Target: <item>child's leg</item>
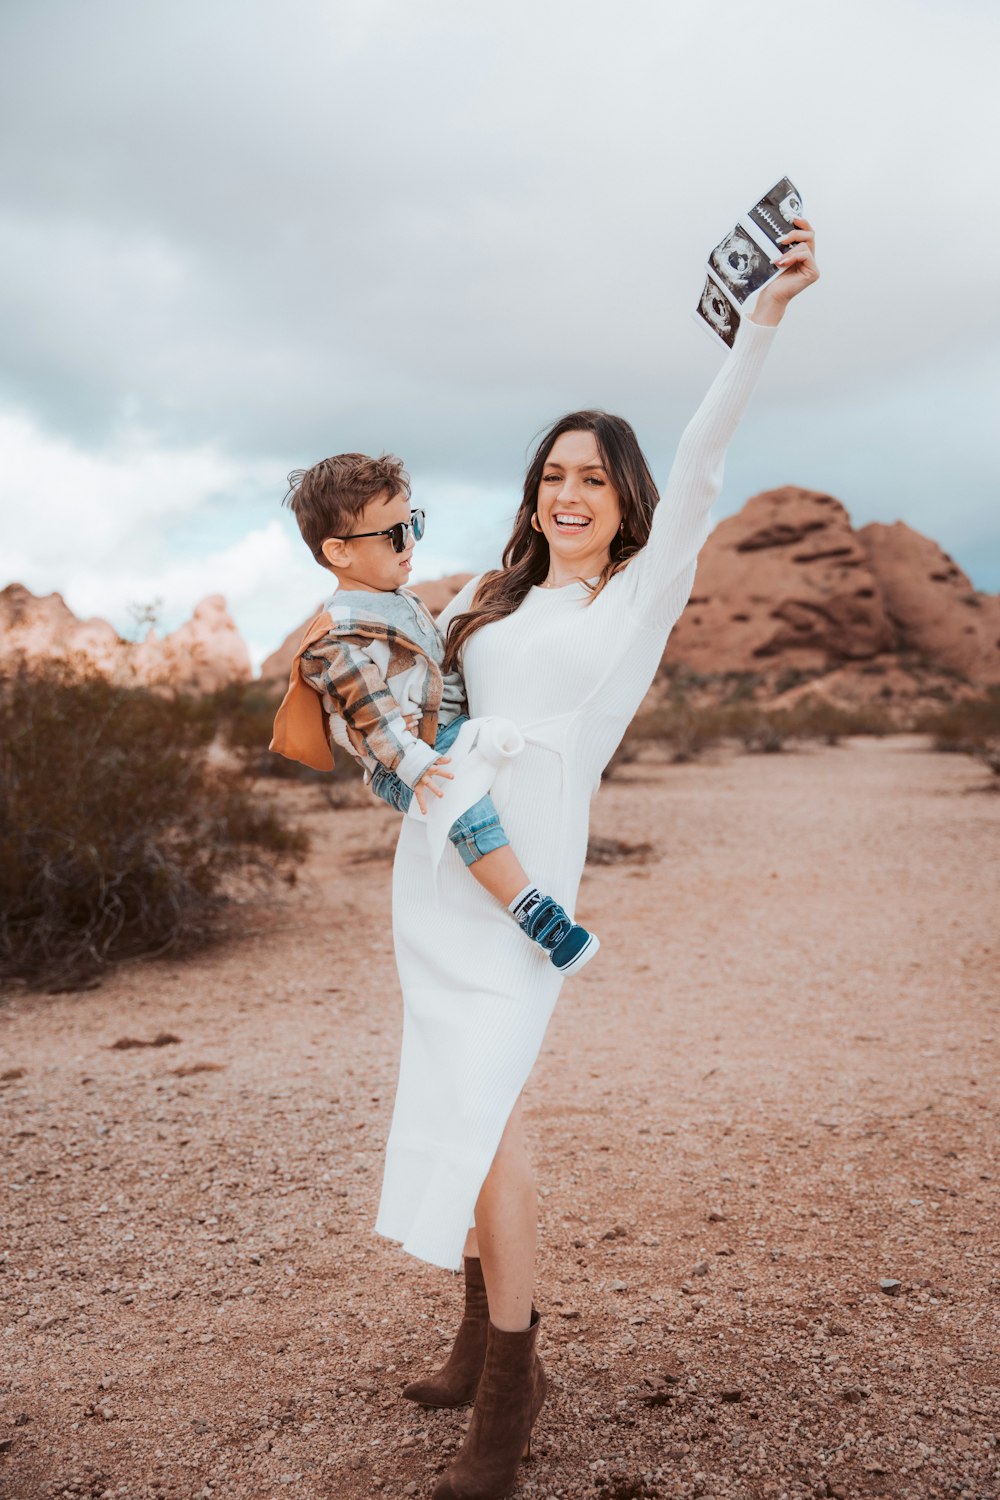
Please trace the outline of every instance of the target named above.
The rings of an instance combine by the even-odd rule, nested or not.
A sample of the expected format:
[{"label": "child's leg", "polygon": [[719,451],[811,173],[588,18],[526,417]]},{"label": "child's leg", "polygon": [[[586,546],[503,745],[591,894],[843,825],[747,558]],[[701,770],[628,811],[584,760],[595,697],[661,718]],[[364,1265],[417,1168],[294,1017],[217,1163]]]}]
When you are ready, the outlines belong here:
[{"label": "child's leg", "polygon": [[509,844],[492,849],[481,855],[469,867],[470,871],[481,886],[507,907],[531,882]]},{"label": "child's leg", "polygon": [[491,797],[485,796],[458,818],[449,831],[449,836],[467,867],[483,888],[504,904],[527,936],[545,950],[556,967],[567,974],[583,966],[599,950],[599,940],[585,928],[570,919],[562,906],[531,883],[510,845]]}]

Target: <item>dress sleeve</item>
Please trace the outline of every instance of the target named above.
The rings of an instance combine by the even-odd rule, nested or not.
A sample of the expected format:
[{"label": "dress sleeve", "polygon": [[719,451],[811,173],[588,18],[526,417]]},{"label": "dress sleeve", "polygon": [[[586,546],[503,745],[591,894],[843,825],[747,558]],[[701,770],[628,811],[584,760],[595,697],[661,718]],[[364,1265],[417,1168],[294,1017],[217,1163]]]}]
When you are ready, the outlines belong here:
[{"label": "dress sleeve", "polygon": [[670,629],[682,612],[693,588],[698,555],[711,529],[711,508],[721,491],[727,447],[753,391],[778,325],[761,325],[743,315],[731,350],[695,413],[682,433],[665,489],[655,509],[649,540],[621,574],[631,592],[633,610],[648,626]]}]

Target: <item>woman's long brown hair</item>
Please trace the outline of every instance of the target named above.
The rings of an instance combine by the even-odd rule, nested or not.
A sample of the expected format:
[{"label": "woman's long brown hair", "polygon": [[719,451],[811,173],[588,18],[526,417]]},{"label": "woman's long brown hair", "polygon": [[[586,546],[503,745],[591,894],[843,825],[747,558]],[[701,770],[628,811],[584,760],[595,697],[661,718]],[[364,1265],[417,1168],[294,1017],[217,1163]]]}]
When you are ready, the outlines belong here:
[{"label": "woman's long brown hair", "polygon": [[462,649],[470,636],[485,625],[500,620],[518,608],[532,586],[543,582],[549,567],[549,545],[542,532],[531,526],[532,516],[536,514],[539,485],[554,444],[563,433],[582,431],[593,433],[607,476],[619,496],[623,525],[612,541],[609,560],[594,584],[587,583],[591,604],[613,575],[621,570],[648,541],[653,511],[660,497],[631,425],[623,419],[595,408],[569,413],[557,421],[539,441],[525,476],[523,495],[512,533],[502,554],[502,567],[486,573],[478,586],[472,607],[450,621],[443,666],[445,672],[458,666]]}]

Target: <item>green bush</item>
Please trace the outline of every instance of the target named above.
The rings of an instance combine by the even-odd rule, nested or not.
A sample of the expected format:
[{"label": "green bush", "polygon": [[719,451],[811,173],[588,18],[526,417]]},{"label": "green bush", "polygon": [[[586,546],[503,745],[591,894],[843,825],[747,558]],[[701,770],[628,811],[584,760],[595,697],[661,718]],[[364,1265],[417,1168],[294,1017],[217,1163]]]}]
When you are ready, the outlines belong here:
[{"label": "green bush", "polygon": [[52,666],[42,673],[0,681],[0,979],[18,976],[38,984],[74,985],[124,957],[185,949],[212,936],[234,878],[266,879],[287,872],[308,845],[305,833],[287,827],[273,809],[252,798],[241,775],[212,769],[206,751],[215,733],[214,717],[206,703],[115,686],[96,676],[67,677],[64,668]]}]

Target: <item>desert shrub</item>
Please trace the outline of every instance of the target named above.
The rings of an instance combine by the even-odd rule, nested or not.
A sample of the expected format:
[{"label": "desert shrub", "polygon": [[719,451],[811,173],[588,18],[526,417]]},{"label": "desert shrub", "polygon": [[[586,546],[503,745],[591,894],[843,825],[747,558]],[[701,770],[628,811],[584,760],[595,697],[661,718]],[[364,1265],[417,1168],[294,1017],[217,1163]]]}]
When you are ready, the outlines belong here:
[{"label": "desert shrub", "polygon": [[718,722],[719,736],[737,740],[750,753],[769,753],[783,750],[789,734],[787,712],[782,710],[768,711],[755,705],[742,704],[731,706],[723,711]]},{"label": "desert shrub", "polygon": [[210,937],[236,878],[265,879],[286,871],[307,846],[306,834],[286,826],[274,810],[251,797],[241,775],[212,770],[205,752],[215,732],[212,716],[196,703],[114,685],[96,676],[67,677],[64,668],[51,667],[39,675],[19,675],[0,683],[0,978],[18,976],[43,985],[77,983],[123,957],[183,949]]},{"label": "desert shrub", "polygon": [[850,709],[839,706],[813,694],[805,694],[786,711],[786,726],[789,734],[798,739],[820,739],[831,745],[838,744],[844,736],[871,734],[878,737],[891,732],[894,726],[884,710],[874,705]]},{"label": "desert shrub", "polygon": [[841,708],[813,695],[804,695],[795,705],[785,708],[766,708],[741,698],[715,706],[693,707],[681,693],[675,693],[668,704],[638,712],[605,774],[610,774],[637,759],[643,744],[654,743],[668,750],[673,763],[693,760],[706,749],[724,740],[734,741],[750,753],[773,753],[783,750],[790,741],[821,739],[832,746],[846,735],[881,735],[892,732],[894,725],[882,709],[874,706],[852,709]]},{"label": "desert shrub", "polygon": [[752,702],[761,683],[760,675],[752,672],[733,672],[723,674],[723,683],[727,685],[723,701],[725,705]]},{"label": "desert shrub", "polygon": [[217,737],[237,758],[246,774],[255,777],[322,783],[360,775],[355,760],[345,753],[337,753],[333,771],[318,771],[268,749],[275,717],[284,690],[252,682],[230,684],[218,691],[193,701],[189,711],[208,721]]},{"label": "desert shrub", "polygon": [[1000,689],[994,689],[987,697],[956,702],[942,712],[928,712],[919,717],[914,726],[917,731],[932,735],[935,749],[946,752],[966,753],[983,756],[1000,749]]},{"label": "desert shrub", "polygon": [[693,707],[679,694],[672,702],[664,706],[642,710],[634,717],[625,738],[632,743],[653,742],[667,748],[674,763],[681,763],[694,759],[704,750],[718,741],[720,712],[715,709],[698,709]]},{"label": "desert shrub", "polygon": [[815,671],[811,671],[795,666],[788,666],[779,673],[775,683],[775,693],[782,694],[818,675]]}]

